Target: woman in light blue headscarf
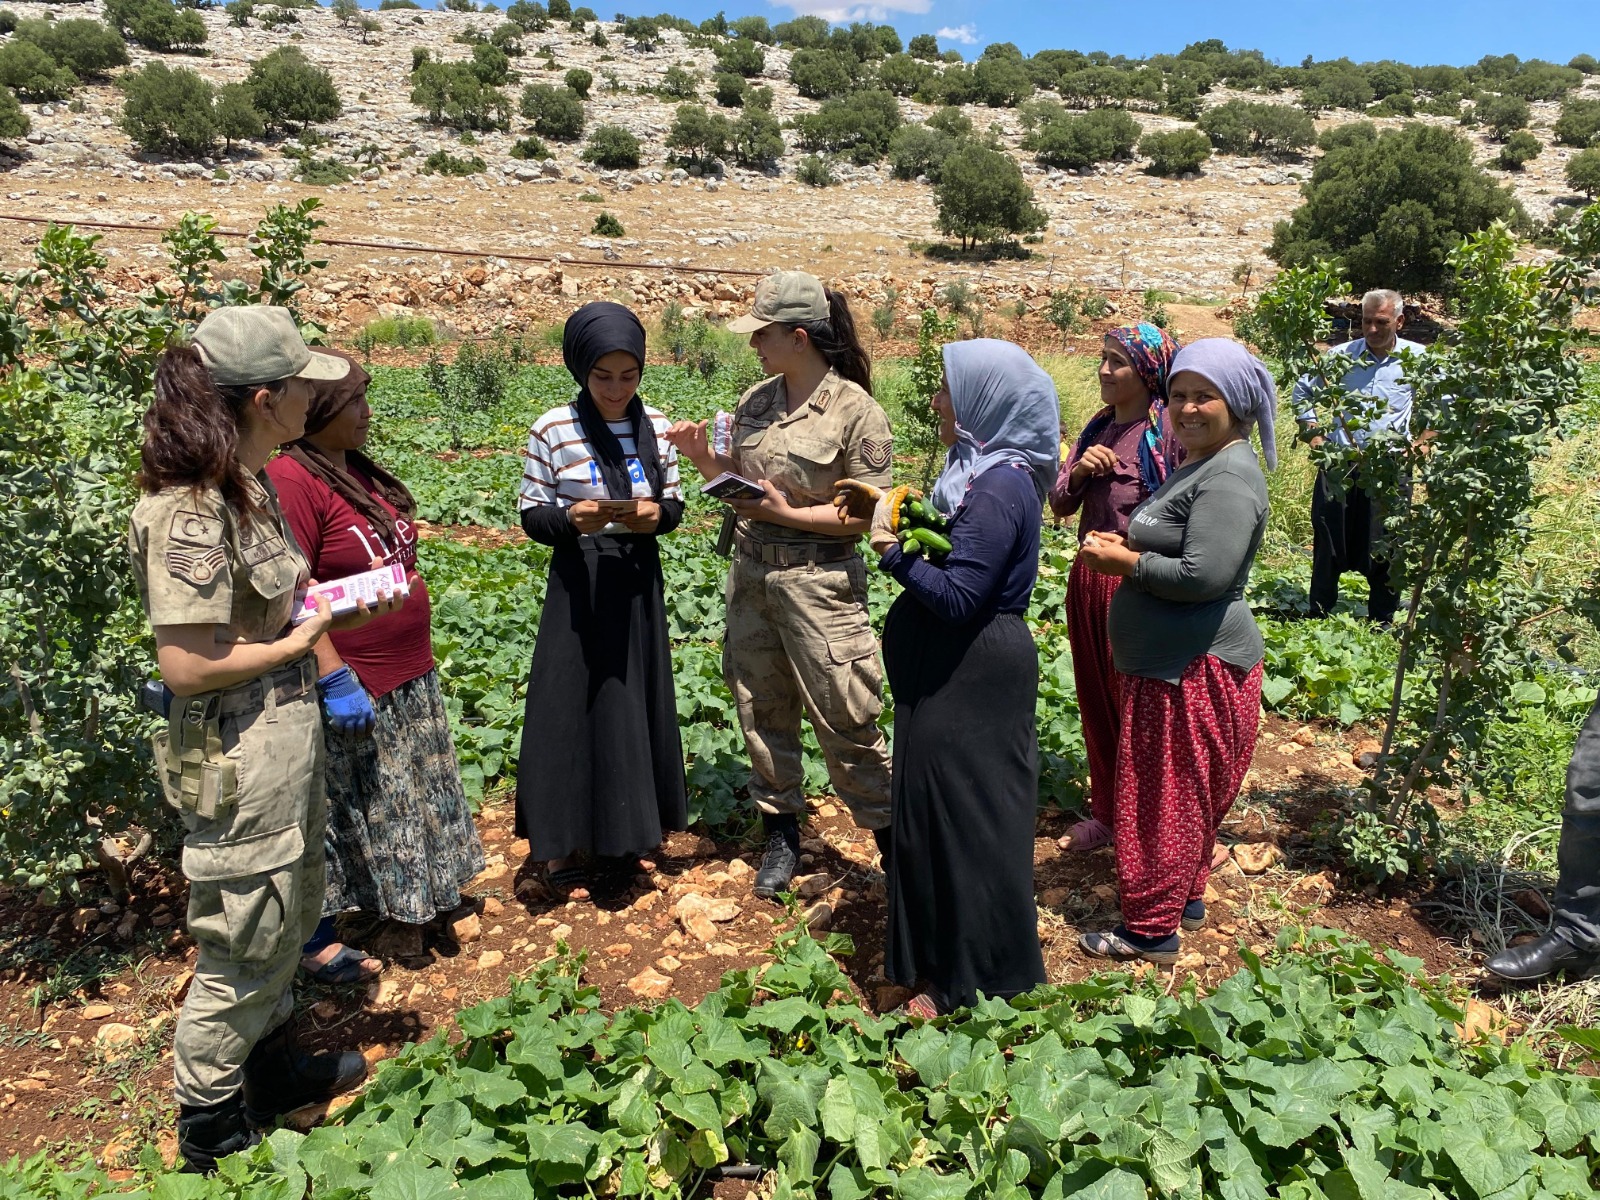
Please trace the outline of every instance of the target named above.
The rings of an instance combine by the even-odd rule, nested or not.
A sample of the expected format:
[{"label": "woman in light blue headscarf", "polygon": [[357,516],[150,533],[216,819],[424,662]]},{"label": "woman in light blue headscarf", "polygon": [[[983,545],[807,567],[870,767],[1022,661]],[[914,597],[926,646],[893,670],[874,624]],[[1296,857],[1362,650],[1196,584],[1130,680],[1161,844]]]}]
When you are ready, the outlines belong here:
[{"label": "woman in light blue headscarf", "polygon": [[889,926],[885,969],[890,980],[918,989],[906,1009],[924,1017],[976,1002],[979,995],[1011,998],[1044,982],[1032,873],[1038,771],[1035,710],[1038,681],[1037,651],[1023,618],[1036,580],[1044,496],[1055,475],[1059,450],[1059,401],[1051,378],[1019,346],[985,338],[944,347],[945,383],[933,400],[948,453],[929,500],[948,517],[950,550],[939,562],[901,548],[881,506],[870,535],[883,567],[905,587],[887,617],[882,649],[895,704],[891,851],[886,857]]}]

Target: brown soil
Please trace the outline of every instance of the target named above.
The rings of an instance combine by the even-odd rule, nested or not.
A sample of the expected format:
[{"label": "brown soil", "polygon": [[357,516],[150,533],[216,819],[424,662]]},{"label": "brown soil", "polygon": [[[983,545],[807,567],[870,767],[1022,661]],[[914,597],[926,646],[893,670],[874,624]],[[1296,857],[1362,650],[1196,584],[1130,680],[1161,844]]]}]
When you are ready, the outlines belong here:
[{"label": "brown soil", "polygon": [[[375,1061],[449,1023],[457,1010],[504,992],[507,979],[554,954],[558,942],[588,956],[584,972],[610,1009],[640,1002],[647,968],[670,981],[670,995],[692,1004],[716,987],[724,971],[759,964],[784,911],[749,895],[755,847],[687,832],[670,837],[653,872],[591,902],[559,902],[548,897],[513,830],[513,808],[505,802],[488,805],[478,819],[490,864],[470,888],[479,930],[460,945],[444,930],[429,932],[422,956],[390,961],[381,982],[338,990],[305,983],[300,1002],[315,1044],[360,1047]],[[20,890],[1,893],[0,1043],[7,1047],[0,1073],[0,1152],[92,1150],[108,1167],[126,1169],[149,1138],[171,1157],[171,1030],[194,959],[193,942],[180,930],[186,887],[167,858],[136,865],[130,905],[113,910],[99,877],[86,877],[79,905],[41,906]],[[1209,987],[1241,968],[1240,946],[1261,951],[1289,924],[1325,926],[1416,956],[1434,973],[1463,971],[1468,956],[1422,917],[1416,896],[1390,900],[1348,891],[1315,857],[1306,834],[1334,788],[1358,778],[1343,734],[1267,718],[1245,793],[1222,831],[1227,845],[1276,845],[1286,858],[1262,874],[1246,875],[1233,860],[1213,875],[1208,929],[1185,935],[1182,965],[1167,972],[1174,985],[1190,974]],[[870,835],[856,828],[836,801],[816,799],[802,876],[809,904],[825,900],[834,913],[828,927],[852,935],[857,951],[844,964],[865,1003],[879,1010],[899,1004],[907,994],[883,979],[883,890]],[[1047,812],[1040,819],[1034,856],[1041,931],[1051,981],[1079,981],[1104,966],[1077,948],[1079,932],[1109,927],[1117,914],[1112,853],[1066,854],[1055,843],[1074,817]],[[708,944],[685,932],[673,909],[689,893],[731,899],[739,909]],[[39,1010],[32,1001],[39,987],[67,995]],[[352,941],[376,950],[370,930],[353,929]],[[60,983],[69,970],[83,976],[75,988]]]}]

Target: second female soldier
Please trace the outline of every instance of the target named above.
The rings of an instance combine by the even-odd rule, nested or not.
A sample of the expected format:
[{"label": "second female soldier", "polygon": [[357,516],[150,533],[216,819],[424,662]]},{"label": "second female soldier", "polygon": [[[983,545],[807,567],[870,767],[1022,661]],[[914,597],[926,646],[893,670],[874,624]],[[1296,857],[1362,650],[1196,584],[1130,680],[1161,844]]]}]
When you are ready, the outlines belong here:
[{"label": "second female soldier", "polygon": [[[274,449],[302,435],[313,379],[340,379],[350,364],[307,348],[286,308],[242,306],[218,309],[201,322],[191,343],[168,347],[157,366],[154,401],[145,417],[140,500],[132,515],[129,543],[133,570],[155,636],[159,669],[172,704],[168,725],[156,739],[158,774],[186,829],[181,864],[190,886],[186,924],[199,949],[194,974],[174,1035],[179,1150],[188,1169],[210,1173],[219,1158],[251,1146],[278,1115],[345,1090],[365,1077],[365,1061],[359,1052],[306,1054],[292,1036],[293,984],[302,944],[319,922],[324,891],[324,744],[318,698],[337,703],[344,680],[318,677],[311,649],[328,628],[351,628],[371,618],[365,608],[335,622],[325,599],[301,625],[290,625],[308,570],[263,469]],[[392,612],[399,602],[383,601],[377,612]]]},{"label": "second female soldier", "polygon": [[724,676],[734,696],[751,761],[750,791],[762,814],[768,841],[754,887],[757,896],[770,897],[788,888],[799,861],[799,818],[805,813],[800,728],[802,710],[811,718],[836,793],[849,806],[858,825],[882,839],[889,822],[889,757],[880,728],[882,671],[867,609],[866,569],[856,544],[870,522],[852,519],[842,525],[832,499],[836,482],[848,476],[887,488],[891,480],[891,432],[887,417],[871,395],[870,367],[845,298],[804,272],[779,272],[757,285],[752,314],[729,323],[729,330],[747,334],[768,378],[744,394],[733,417],[729,454],[714,454],[703,423],[678,422],[667,435],[707,480],[728,471],[763,483],[765,497],[731,503],[738,515],[734,560],[726,587],[727,628],[723,654]]}]

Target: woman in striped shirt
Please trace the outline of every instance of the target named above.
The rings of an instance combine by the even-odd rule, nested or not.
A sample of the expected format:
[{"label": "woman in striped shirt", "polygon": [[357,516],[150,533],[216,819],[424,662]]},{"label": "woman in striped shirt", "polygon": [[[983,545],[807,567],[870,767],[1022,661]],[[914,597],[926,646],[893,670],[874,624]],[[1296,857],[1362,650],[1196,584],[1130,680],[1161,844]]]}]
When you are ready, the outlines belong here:
[{"label": "woman in striped shirt", "polygon": [[632,880],[668,831],[686,828],[687,804],[657,538],[678,526],[684,510],[675,449],[663,439],[669,422],[637,395],[645,354],[645,333],[635,314],[618,304],[594,302],[579,309],[566,323],[562,354],[580,389],[574,403],[545,412],[530,431],[521,496],[521,524],[528,536],[553,548],[545,603],[532,662],[518,773],[516,832],[530,841],[530,860],[542,863],[546,884],[557,897],[586,899],[598,885]]}]

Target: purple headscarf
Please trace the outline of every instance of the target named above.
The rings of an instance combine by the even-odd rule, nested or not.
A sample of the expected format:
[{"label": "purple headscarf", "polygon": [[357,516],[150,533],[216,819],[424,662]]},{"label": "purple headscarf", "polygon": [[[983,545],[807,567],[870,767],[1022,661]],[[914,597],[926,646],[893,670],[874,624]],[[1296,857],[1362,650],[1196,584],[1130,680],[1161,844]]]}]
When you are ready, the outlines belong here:
[{"label": "purple headscarf", "polygon": [[1275,444],[1275,416],[1278,397],[1273,377],[1265,365],[1241,343],[1228,338],[1207,338],[1190,343],[1179,349],[1172,362],[1168,376],[1169,380],[1186,371],[1194,372],[1209,381],[1219,392],[1236,418],[1259,427],[1262,458],[1268,469],[1275,469],[1278,461]]}]

